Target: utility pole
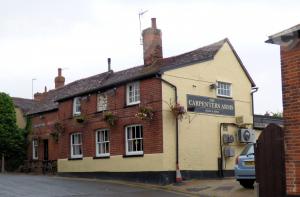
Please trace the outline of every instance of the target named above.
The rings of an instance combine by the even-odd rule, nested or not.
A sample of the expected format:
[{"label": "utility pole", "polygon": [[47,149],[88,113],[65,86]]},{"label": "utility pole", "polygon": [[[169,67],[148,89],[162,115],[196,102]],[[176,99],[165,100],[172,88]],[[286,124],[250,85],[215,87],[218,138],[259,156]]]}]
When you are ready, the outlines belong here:
[{"label": "utility pole", "polygon": [[34,91],[33,88],[34,90],[33,86],[34,82],[36,79],[37,78],[33,78],[32,81],[32,99],[34,99]]}]

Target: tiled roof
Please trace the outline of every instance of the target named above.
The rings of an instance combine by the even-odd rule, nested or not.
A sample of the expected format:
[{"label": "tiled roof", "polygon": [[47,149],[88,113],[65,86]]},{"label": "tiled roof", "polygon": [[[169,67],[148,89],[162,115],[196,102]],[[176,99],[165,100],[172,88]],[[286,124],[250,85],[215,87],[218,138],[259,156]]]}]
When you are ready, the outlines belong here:
[{"label": "tiled roof", "polygon": [[15,106],[19,108],[25,113],[26,113],[34,108],[37,103],[37,102],[31,99],[20,98],[16,97],[12,97],[13,102]]},{"label": "tiled roof", "polygon": [[[124,83],[151,76],[164,72],[164,71],[191,64],[196,62],[207,61],[213,59],[215,55],[225,42],[229,43],[228,39],[224,39],[220,41],[198,49],[194,50],[190,52],[175,56],[166,58],[160,59],[156,61],[151,65],[145,66],[143,65],[116,72],[107,72],[86,78],[75,81],[62,87],[48,92],[45,99],[39,105],[32,110],[27,114],[34,114],[38,113],[52,110],[57,109],[58,104],[57,101],[69,99],[73,97],[78,96],[112,87],[122,83]],[[241,64],[253,86],[255,85],[248,73],[242,64]]]},{"label": "tiled roof", "polygon": [[[96,84],[91,87],[86,87],[83,85],[80,91],[68,91],[68,93],[59,96],[58,100],[62,100],[67,99],[71,97],[92,91],[94,91],[114,85],[128,81],[133,80],[147,76],[154,75],[162,71],[175,68],[175,67],[189,64],[195,62],[202,61],[206,61],[212,59],[217,52],[221,47],[228,39],[225,39],[220,41],[204,47],[197,49],[193,51],[176,56],[160,59],[153,63],[152,65],[146,66],[143,65],[112,73],[108,73],[108,75],[102,83]],[[84,82],[82,80],[78,80],[78,86]]]},{"label": "tiled roof", "polygon": [[287,29],[273,35],[269,36],[269,38],[266,42],[265,40],[266,43],[277,44],[281,44],[281,43],[290,41],[294,39],[299,39],[300,37],[300,24],[299,24]]},{"label": "tiled roof", "polygon": [[254,115],[254,125],[253,125],[255,129],[262,129],[266,128],[269,124],[274,123],[272,124],[276,124],[282,127],[283,127],[283,118],[281,117],[277,117],[262,115]]}]

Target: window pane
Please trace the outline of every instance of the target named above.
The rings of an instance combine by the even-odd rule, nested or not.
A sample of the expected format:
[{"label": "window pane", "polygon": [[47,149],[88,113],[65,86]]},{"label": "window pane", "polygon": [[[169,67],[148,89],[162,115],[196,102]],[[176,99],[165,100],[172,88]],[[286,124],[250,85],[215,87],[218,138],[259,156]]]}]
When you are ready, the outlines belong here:
[{"label": "window pane", "polygon": [[127,145],[128,147],[127,152],[138,152],[143,151],[143,133],[142,128],[144,128],[140,125],[135,125],[137,126],[129,126],[126,128],[127,134]]}]

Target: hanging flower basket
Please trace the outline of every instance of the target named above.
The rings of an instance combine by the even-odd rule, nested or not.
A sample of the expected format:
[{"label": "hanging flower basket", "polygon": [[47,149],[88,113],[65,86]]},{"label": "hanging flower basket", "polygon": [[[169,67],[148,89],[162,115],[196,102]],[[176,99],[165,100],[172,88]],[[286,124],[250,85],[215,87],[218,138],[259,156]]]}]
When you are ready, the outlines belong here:
[{"label": "hanging flower basket", "polygon": [[184,115],[186,114],[186,110],[185,110],[184,106],[182,106],[178,103],[173,105],[171,103],[170,107],[172,112],[177,119],[182,120]]},{"label": "hanging flower basket", "polygon": [[61,123],[57,122],[53,125],[53,130],[50,134],[56,143],[57,142],[58,142],[59,137],[63,132],[64,134],[65,129]]},{"label": "hanging flower basket", "polygon": [[140,106],[139,111],[135,116],[138,118],[142,120],[146,120],[148,121],[152,120],[154,116],[154,112],[153,112],[152,108],[148,107],[141,107]]},{"label": "hanging flower basket", "polygon": [[76,122],[81,123],[83,123],[85,121],[85,117],[82,115],[77,116],[73,117],[75,118]]},{"label": "hanging flower basket", "polygon": [[56,131],[54,131],[50,133],[51,136],[56,143],[57,143],[60,135],[60,133]]},{"label": "hanging flower basket", "polygon": [[118,117],[111,112],[109,111],[107,112],[106,112],[102,115],[104,115],[104,122],[105,120],[110,127],[111,127],[115,126],[116,122],[118,119]]}]

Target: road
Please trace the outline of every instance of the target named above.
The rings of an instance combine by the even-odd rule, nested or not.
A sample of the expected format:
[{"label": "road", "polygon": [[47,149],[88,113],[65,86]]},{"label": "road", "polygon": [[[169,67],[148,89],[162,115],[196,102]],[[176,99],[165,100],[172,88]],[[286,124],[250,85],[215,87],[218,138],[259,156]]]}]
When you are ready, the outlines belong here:
[{"label": "road", "polygon": [[142,187],[131,185],[114,182],[101,181],[66,178],[44,176],[36,175],[12,174],[0,174],[0,197],[96,197],[100,196],[107,197],[105,196],[112,197],[114,196],[119,197],[135,197],[139,196],[146,197],[158,196],[167,197],[176,197],[185,196],[185,195],[177,193],[160,190],[152,187]]}]

